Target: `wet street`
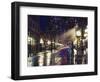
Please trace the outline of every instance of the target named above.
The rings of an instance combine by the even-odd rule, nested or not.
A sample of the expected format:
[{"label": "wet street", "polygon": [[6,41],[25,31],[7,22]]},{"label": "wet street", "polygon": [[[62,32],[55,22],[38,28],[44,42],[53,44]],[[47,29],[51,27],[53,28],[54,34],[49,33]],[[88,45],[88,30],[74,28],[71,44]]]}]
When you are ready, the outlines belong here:
[{"label": "wet street", "polygon": [[[51,56],[52,55],[50,50],[46,50],[48,51],[42,52],[37,53],[38,61],[35,62],[39,63],[36,65],[40,66],[44,66],[44,62],[46,66],[49,66],[51,61]],[[32,66],[33,65],[34,67],[34,60],[36,60],[36,56],[32,56],[34,57],[28,57],[28,66]],[[60,59],[58,58],[59,59],[55,58],[55,59],[53,58],[52,60],[55,60],[56,61]],[[54,63],[54,62],[53,61],[53,63]]]}]

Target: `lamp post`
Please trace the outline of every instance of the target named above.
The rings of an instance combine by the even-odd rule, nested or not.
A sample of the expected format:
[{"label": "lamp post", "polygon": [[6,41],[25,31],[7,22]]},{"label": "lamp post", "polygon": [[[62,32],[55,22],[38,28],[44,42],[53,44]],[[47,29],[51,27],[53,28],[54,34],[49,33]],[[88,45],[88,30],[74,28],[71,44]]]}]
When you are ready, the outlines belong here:
[{"label": "lamp post", "polygon": [[81,30],[76,30],[77,43],[77,52],[76,59],[76,63],[79,64],[81,63],[81,61],[80,57],[81,59],[80,55],[79,50],[80,52],[79,46],[80,48],[80,41],[81,37],[82,33],[81,35]]},{"label": "lamp post", "polygon": [[77,43],[77,47],[78,49],[79,45],[81,35],[81,31],[79,30],[76,31]]},{"label": "lamp post", "polygon": [[40,44],[42,44],[42,46],[44,42],[42,38],[40,40]]},{"label": "lamp post", "polygon": [[84,41],[88,40],[87,39],[87,34],[88,36],[87,29],[80,28],[82,29],[77,29],[76,31],[77,45],[77,54],[76,58],[77,64],[84,64],[86,59],[87,62],[86,58],[86,54],[83,52],[86,52],[86,46],[87,46]]}]

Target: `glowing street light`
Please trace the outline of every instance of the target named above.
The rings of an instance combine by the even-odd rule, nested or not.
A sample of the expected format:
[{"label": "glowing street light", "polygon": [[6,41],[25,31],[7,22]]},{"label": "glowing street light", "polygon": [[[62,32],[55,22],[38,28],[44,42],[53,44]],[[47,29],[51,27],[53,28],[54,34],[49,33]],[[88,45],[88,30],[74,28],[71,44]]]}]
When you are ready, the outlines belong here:
[{"label": "glowing street light", "polygon": [[86,34],[85,32],[84,37],[87,37],[87,33]]},{"label": "glowing street light", "polygon": [[42,37],[40,40],[41,45],[42,44],[44,43]]},{"label": "glowing street light", "polygon": [[47,43],[49,45],[52,43],[48,40]]},{"label": "glowing street light", "polygon": [[85,33],[89,32],[88,31],[88,29],[85,29]]},{"label": "glowing street light", "polygon": [[87,37],[88,35],[88,31],[89,30],[85,29],[84,37]]},{"label": "glowing street light", "polygon": [[28,40],[29,42],[32,41],[32,38],[28,36]]}]

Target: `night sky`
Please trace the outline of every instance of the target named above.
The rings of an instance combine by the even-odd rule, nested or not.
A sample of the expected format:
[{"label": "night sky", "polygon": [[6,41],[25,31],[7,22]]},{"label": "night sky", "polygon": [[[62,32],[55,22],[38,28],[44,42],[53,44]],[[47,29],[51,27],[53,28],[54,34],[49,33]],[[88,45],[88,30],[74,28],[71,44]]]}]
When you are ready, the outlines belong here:
[{"label": "night sky", "polygon": [[[56,16],[49,16],[35,15],[28,15],[28,18],[31,19],[32,19],[33,23],[35,21],[34,25],[35,23],[38,24],[40,31],[43,32],[52,31],[53,30],[63,32],[65,29],[66,31],[74,27],[76,23],[78,24],[79,28],[86,28],[86,27],[88,24],[88,18],[86,17],[70,17]],[[29,26],[31,26],[30,24]]]}]

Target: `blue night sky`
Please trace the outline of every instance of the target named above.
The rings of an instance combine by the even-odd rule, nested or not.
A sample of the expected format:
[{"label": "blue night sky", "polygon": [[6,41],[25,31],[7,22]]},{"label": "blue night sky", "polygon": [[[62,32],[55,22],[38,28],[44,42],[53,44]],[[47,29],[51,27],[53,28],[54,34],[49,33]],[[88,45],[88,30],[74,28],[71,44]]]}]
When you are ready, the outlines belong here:
[{"label": "blue night sky", "polygon": [[42,31],[46,31],[46,29],[48,25],[48,17],[44,16],[40,16],[40,28]]},{"label": "blue night sky", "polygon": [[76,23],[78,24],[80,28],[82,28],[80,27],[86,28],[86,27],[88,23],[88,18],[86,17],[82,18],[84,17],[68,17],[54,16],[49,16],[35,15],[28,15],[28,18],[30,18],[38,24],[40,29],[42,32],[46,32],[47,30],[51,31],[49,30],[55,29],[53,30],[59,31],[59,30],[63,32],[65,29],[66,31],[74,27]]}]

